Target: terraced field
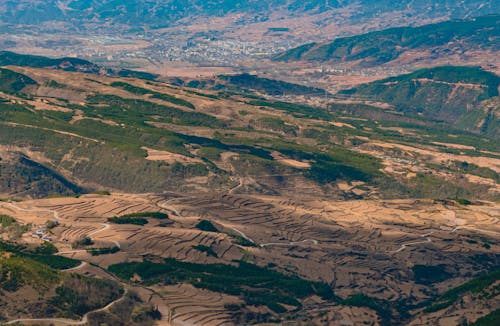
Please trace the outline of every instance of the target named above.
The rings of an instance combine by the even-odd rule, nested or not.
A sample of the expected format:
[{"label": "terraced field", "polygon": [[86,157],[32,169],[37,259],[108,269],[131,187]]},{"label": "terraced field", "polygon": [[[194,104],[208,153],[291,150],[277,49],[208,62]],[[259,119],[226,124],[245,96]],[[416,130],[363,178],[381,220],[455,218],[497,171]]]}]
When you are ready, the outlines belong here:
[{"label": "terraced field", "polygon": [[[240,295],[205,289],[201,284],[178,283],[170,284],[142,279],[138,274],[121,281],[135,288],[162,309],[164,322],[176,325],[219,325],[236,324],[247,321],[264,321],[277,318],[300,318],[314,322],[359,322],[360,318],[378,319],[380,324],[398,320],[410,321],[416,312],[420,312],[441,293],[480,273],[496,267],[499,262],[500,208],[493,202],[474,202],[469,206],[452,201],[414,200],[358,200],[346,201],[298,200],[275,196],[202,193],[187,196],[174,193],[134,195],[114,193],[108,196],[94,195],[26,201],[17,203],[0,203],[0,214],[8,214],[25,223],[41,225],[49,219],[56,219],[60,224],[49,231],[60,255],[79,259],[85,263],[71,271],[88,275],[110,274],[104,270],[120,264],[145,261],[160,262],[164,259],[196,264],[233,264],[243,261],[307,280],[328,284],[335,296],[329,299],[311,296],[300,299],[300,307],[287,306],[283,312],[278,313],[261,304],[253,304]],[[109,223],[107,218],[141,212],[161,212],[169,215],[168,222],[149,218],[145,226]],[[354,305],[342,302],[359,293],[373,299],[376,304]],[[119,246],[117,253],[93,256],[86,250],[90,247],[105,247]],[[420,269],[437,269],[438,278],[429,280],[419,276]],[[469,315],[479,318],[495,306],[481,304],[482,312],[469,308]],[[442,318],[452,318],[453,311],[449,309],[433,313],[432,320],[438,321]],[[201,220],[210,222],[218,232],[203,231],[197,226]],[[75,248],[72,244],[86,237],[92,239],[93,245]],[[412,320],[413,325],[423,325],[427,319]],[[36,241],[25,233],[25,241]]]}]

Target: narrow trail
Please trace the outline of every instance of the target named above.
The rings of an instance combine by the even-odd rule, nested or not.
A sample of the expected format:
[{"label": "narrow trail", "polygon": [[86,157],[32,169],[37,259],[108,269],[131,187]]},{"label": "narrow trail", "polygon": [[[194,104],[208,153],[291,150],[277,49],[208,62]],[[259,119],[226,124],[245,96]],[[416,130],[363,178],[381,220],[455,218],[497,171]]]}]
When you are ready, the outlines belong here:
[{"label": "narrow trail", "polygon": [[59,218],[58,212],[54,210],[44,209],[35,208],[33,209],[28,209],[22,208],[14,204],[10,203],[8,203],[7,206],[11,207],[17,210],[28,212],[47,212],[52,213],[55,219],[58,220]]},{"label": "narrow trail", "polygon": [[255,241],[249,237],[243,232],[233,227],[225,226],[228,228],[234,231],[244,238],[245,239],[250,242],[255,244]]},{"label": "narrow trail", "polygon": [[[89,233],[88,232],[87,237],[91,237],[97,234],[107,230],[111,228],[111,225],[107,223],[102,223],[103,227],[103,228]],[[111,242],[117,247],[120,249],[121,249],[121,246],[119,242],[114,240],[105,240]]]},{"label": "narrow trail", "polygon": [[272,243],[260,244],[260,247],[273,246],[292,246],[297,245],[302,243],[311,242],[315,245],[319,245],[319,241],[314,239],[307,239],[301,241],[286,243]]},{"label": "narrow trail", "polygon": [[[476,228],[475,227],[465,226],[456,226],[458,227],[454,227],[451,231],[441,228],[442,231],[446,231],[450,234],[456,233],[457,231],[462,229],[474,231],[480,233],[484,233],[492,235],[495,235],[496,237],[500,237],[500,233],[496,231],[485,230]],[[433,231],[426,234],[419,236],[427,239],[424,241],[418,241],[406,243],[401,245],[397,250],[389,251],[387,252],[391,253],[395,253],[403,251],[405,249],[410,246],[432,242],[432,239],[429,237],[435,232]]]},{"label": "narrow trail", "polygon": [[[104,231],[108,230],[111,226],[111,225],[106,223],[102,223],[103,227],[103,228],[94,231],[87,234],[88,235],[85,236],[90,238],[95,235]],[[56,253],[56,255],[73,254],[83,252],[87,252],[87,250],[82,249],[78,249],[76,250],[72,250],[60,252]],[[114,240],[105,240],[111,242],[117,247],[121,250],[121,246],[119,242]]]},{"label": "narrow trail", "polygon": [[239,184],[235,186],[230,189],[229,188],[228,194],[234,194],[236,191],[244,186],[244,182],[242,177],[237,178],[239,179]]},{"label": "narrow trail", "polygon": [[402,251],[408,247],[409,246],[411,246],[421,244],[428,243],[432,242],[431,238],[426,235],[421,235],[421,237],[425,237],[427,239],[424,241],[419,241],[411,242],[404,244],[401,245],[399,249],[392,251],[388,251],[391,253],[397,253]]},{"label": "narrow trail", "polygon": [[125,289],[123,295],[119,298],[111,302],[107,305],[105,307],[101,308],[88,312],[83,316],[81,320],[78,321],[66,319],[51,318],[47,318],[33,319],[28,318],[12,320],[3,324],[10,325],[18,323],[25,323],[23,322],[35,323],[39,322],[46,323],[53,323],[67,325],[84,325],[88,323],[88,315],[95,313],[109,310],[111,307],[125,299],[128,293],[128,289]]},{"label": "narrow trail", "polygon": [[88,264],[87,262],[83,261],[82,260],[81,264],[75,267],[67,269],[62,270],[62,272],[69,272],[81,269],[82,268],[87,266]]},{"label": "narrow trail", "polygon": [[73,133],[54,129],[37,126],[27,124],[23,124],[11,122],[0,122],[2,124],[10,126],[27,128],[38,129],[46,131],[49,131],[60,134],[77,138],[86,140],[91,141],[96,143],[105,144],[105,142],[95,139],[83,136]]},{"label": "narrow trail", "polygon": [[165,202],[157,203],[157,206],[161,208],[172,212],[178,217],[182,217],[179,211],[176,209],[170,206],[168,206],[168,203],[178,198],[174,198],[166,201]]}]

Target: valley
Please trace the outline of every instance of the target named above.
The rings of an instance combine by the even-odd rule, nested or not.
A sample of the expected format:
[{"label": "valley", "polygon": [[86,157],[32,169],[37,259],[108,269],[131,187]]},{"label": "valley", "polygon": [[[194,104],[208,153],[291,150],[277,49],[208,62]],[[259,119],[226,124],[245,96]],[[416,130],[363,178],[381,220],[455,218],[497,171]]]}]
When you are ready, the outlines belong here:
[{"label": "valley", "polygon": [[499,3],[491,0],[402,0],[268,0],[102,0],[9,0],[0,2],[0,325],[171,326],[289,325],[380,326],[497,326],[500,319],[500,64]]}]

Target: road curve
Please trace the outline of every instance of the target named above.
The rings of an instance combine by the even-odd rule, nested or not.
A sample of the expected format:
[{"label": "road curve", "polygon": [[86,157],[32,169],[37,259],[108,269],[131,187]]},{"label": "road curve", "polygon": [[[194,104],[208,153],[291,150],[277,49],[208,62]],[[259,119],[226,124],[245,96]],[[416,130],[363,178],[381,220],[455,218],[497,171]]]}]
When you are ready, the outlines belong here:
[{"label": "road curve", "polygon": [[125,299],[126,295],[128,294],[128,290],[126,289],[121,297],[102,308],[97,309],[86,313],[82,318],[82,319],[78,321],[66,319],[51,318],[47,318],[31,319],[29,318],[12,320],[3,324],[10,325],[18,323],[28,322],[32,323],[33,322],[54,323],[66,325],[84,325],[88,323],[88,315],[99,312],[108,310],[110,308],[114,305]]}]

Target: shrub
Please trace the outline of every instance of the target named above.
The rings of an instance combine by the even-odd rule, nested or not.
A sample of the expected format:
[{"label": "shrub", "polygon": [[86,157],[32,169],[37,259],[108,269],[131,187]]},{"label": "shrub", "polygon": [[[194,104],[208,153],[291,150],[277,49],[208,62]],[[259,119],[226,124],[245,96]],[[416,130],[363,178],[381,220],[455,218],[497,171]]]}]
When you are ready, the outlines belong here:
[{"label": "shrub", "polygon": [[218,232],[218,229],[214,226],[212,222],[206,220],[202,220],[195,226],[199,229],[203,231],[212,232]]},{"label": "shrub", "polygon": [[113,218],[108,218],[108,222],[114,223],[117,224],[128,224],[144,226],[144,225],[148,224],[148,220],[144,218],[121,217],[120,217],[111,217]]}]

